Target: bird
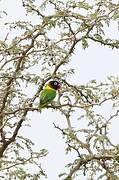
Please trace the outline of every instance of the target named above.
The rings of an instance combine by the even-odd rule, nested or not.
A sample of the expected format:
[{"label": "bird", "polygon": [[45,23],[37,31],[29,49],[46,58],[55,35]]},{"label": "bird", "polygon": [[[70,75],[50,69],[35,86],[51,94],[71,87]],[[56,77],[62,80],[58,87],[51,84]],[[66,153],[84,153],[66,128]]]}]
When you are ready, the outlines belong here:
[{"label": "bird", "polygon": [[53,102],[54,98],[55,99],[57,93],[57,89],[58,91],[61,87],[61,85],[57,80],[54,80],[50,81],[47,85],[46,83],[46,87],[41,91],[40,98],[39,107],[41,111],[41,108],[45,108],[46,106],[52,102]]}]

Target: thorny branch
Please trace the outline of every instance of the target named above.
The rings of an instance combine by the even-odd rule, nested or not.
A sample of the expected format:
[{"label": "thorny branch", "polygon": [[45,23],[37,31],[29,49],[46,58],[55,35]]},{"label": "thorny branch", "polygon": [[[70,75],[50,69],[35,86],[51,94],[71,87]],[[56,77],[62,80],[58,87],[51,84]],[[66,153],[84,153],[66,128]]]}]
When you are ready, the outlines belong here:
[{"label": "thorny branch", "polygon": [[27,113],[26,109],[23,114],[23,118],[18,122],[18,125],[17,125],[12,137],[7,141],[6,142],[5,137],[3,129],[3,117],[2,113],[5,107],[5,105],[7,101],[8,95],[9,97],[10,89],[11,88],[13,81],[14,83],[14,80],[17,75],[17,74],[21,69],[21,65],[24,60],[24,58],[29,51],[33,48],[35,40],[40,34],[41,36],[41,33],[39,32],[32,38],[31,43],[28,48],[24,51],[22,52],[22,56],[20,57],[15,70],[13,76],[10,78],[6,84],[6,90],[2,100],[2,104],[0,110],[0,132],[3,145],[2,146],[0,149],[0,157],[2,157],[3,153],[9,144],[14,141],[16,136],[17,136],[18,130],[19,130],[24,119],[27,114]]},{"label": "thorny branch", "polygon": [[81,158],[75,167],[70,170],[70,172],[67,177],[62,180],[71,180],[73,175],[79,170],[80,170],[81,166],[83,166],[87,164],[89,162],[95,160],[101,161],[102,159],[102,161],[105,160],[105,161],[110,160],[116,158],[112,155],[101,155],[103,156],[99,155],[100,156],[96,155],[91,155],[93,156],[89,155],[91,156],[86,156],[85,159]]},{"label": "thorny branch", "polygon": [[[95,94],[93,94],[93,90],[95,91],[103,86],[108,86],[108,84],[95,85],[95,87],[90,87],[83,86],[83,88],[77,85],[73,85],[68,82],[65,78],[63,73],[60,74],[60,67],[62,67],[68,63],[71,56],[74,53],[78,43],[89,40],[114,48],[119,48],[118,40],[109,40],[104,37],[103,24],[107,19],[109,22],[118,9],[118,6],[113,6],[113,9],[108,9],[108,14],[101,10],[103,2],[94,8],[91,14],[92,8],[86,15],[82,15],[74,11],[75,7],[76,8],[80,9],[80,5],[78,6],[74,2],[74,5],[68,7],[68,2],[66,7],[62,8],[56,3],[50,0],[48,3],[52,4],[55,11],[50,15],[46,15],[38,8],[31,3],[25,3],[25,1],[22,1],[23,7],[28,8],[28,12],[35,12],[40,19],[40,23],[34,26],[30,25],[33,29],[28,34],[27,30],[22,37],[18,37],[17,41],[7,48],[0,49],[1,61],[0,59],[1,66],[0,71],[4,70],[9,63],[16,63],[15,70],[13,70],[12,75],[7,74],[2,77],[2,74],[0,78],[3,82],[5,79],[5,85],[2,90],[3,91],[0,104],[1,104],[0,111],[0,132],[1,138],[0,157],[3,157],[4,153],[8,146],[16,140],[18,134],[23,122],[26,118],[29,111],[39,111],[38,107],[34,107],[34,101],[38,98],[41,91],[46,83],[51,79],[55,78],[61,80],[64,88],[60,93],[71,92],[71,97],[73,92],[75,97],[75,101],[73,104],[69,99],[68,103],[60,103],[60,95],[58,102],[55,104],[48,105],[46,108],[50,108],[55,109],[61,112],[67,119],[68,129],[62,129],[54,124],[54,127],[61,131],[67,138],[66,144],[67,143],[69,149],[76,151],[78,158],[74,163],[70,171],[65,180],[69,180],[84,166],[84,176],[85,174],[88,163],[95,161],[105,169],[108,177],[108,173],[110,173],[110,168],[107,162],[108,160],[111,161],[119,158],[118,153],[117,147],[112,144],[110,140],[106,137],[107,133],[107,124],[115,117],[119,116],[119,110],[116,110],[116,113],[110,116],[109,119],[104,122],[102,117],[100,116],[98,120],[93,117],[92,111],[94,107],[100,106],[106,102],[113,100],[118,101],[118,92],[113,96],[109,91],[107,96],[101,96],[104,97],[95,102]],[[26,70],[24,66],[29,58],[29,63],[31,59],[37,60],[34,58],[34,54],[41,55],[41,53],[46,62],[47,60],[47,55],[51,55],[44,52],[50,52],[52,46],[56,51],[58,48],[58,62],[56,59],[52,59],[55,61],[50,74],[43,77],[45,78],[41,78],[39,82],[37,92],[30,99],[28,107],[21,103],[20,107],[14,108],[11,106],[7,105],[7,100],[8,102],[12,91],[12,87],[18,78],[27,81],[27,78],[25,79],[24,75],[19,76],[19,73]],[[81,140],[77,135],[77,131],[71,127],[71,116],[73,111],[78,110],[82,109],[88,114],[89,112],[90,123],[89,121],[88,127],[94,123],[94,126],[91,126],[96,130],[84,129],[79,129],[78,132],[82,132],[87,134],[86,141]],[[18,118],[18,122],[14,126],[13,132],[8,139],[4,130],[5,127],[10,118],[12,119],[12,117]],[[57,27],[62,29],[61,31],[60,38],[53,40],[50,39],[48,33],[52,28],[57,30]],[[21,44],[28,40],[32,40],[30,44],[18,50],[20,52],[13,52],[13,56],[10,56],[10,51],[17,47],[22,46]],[[104,154],[103,152],[107,150],[105,147],[108,143],[113,149],[114,153],[110,153]],[[102,145],[101,148],[102,155],[94,153],[91,146],[97,151],[98,147],[98,143]],[[31,160],[29,159],[21,163],[17,163],[13,165],[6,167],[5,170],[21,164]],[[8,38],[9,33],[8,32],[3,42],[6,43]],[[80,152],[80,149],[86,151],[88,155]],[[4,58],[9,55],[11,59]],[[94,137],[94,141],[93,146],[91,143]],[[95,35],[97,33],[99,35],[97,39]],[[39,40],[39,36],[41,36],[44,38]],[[64,43],[63,49],[60,45]],[[106,141],[106,145],[101,142]],[[47,38],[50,43],[47,43]],[[112,85],[110,84],[110,90]],[[4,171],[4,168],[0,169]],[[39,56],[36,58],[39,59]],[[83,1],[80,3],[84,3]],[[50,46],[49,44],[53,44]],[[60,53],[62,54],[60,57]],[[32,58],[30,59],[30,55]],[[28,99],[24,99],[24,101]],[[53,60],[51,59],[49,61]]]},{"label": "thorny branch", "polygon": [[[119,158],[119,154],[115,152],[115,154],[102,154],[104,153],[99,154],[95,154],[91,151],[90,146],[90,144],[85,144],[76,137],[75,130],[74,133],[72,129],[72,131],[62,129],[58,126],[54,124],[54,127],[62,132],[63,136],[69,137],[69,141],[68,138],[66,142],[69,148],[72,149],[77,152],[78,157],[77,162],[77,163],[72,164],[72,168],[71,166],[70,171],[68,174],[63,180],[72,180],[76,173],[81,170],[82,167],[84,167],[84,173],[85,175],[85,170],[86,166],[88,163],[93,161],[93,163],[98,161],[98,165],[99,164],[106,170],[107,176],[107,178],[109,174],[112,173],[110,167],[108,165],[108,161],[111,160],[115,160]],[[88,155],[80,153],[81,149],[85,149],[87,150],[89,154]],[[73,140],[78,142],[79,146],[76,147],[75,142],[72,146]],[[72,136],[72,140],[70,142],[70,136]],[[115,151],[115,146],[113,146],[113,147]],[[112,151],[110,148],[110,152]],[[118,150],[117,151],[118,153]]]}]

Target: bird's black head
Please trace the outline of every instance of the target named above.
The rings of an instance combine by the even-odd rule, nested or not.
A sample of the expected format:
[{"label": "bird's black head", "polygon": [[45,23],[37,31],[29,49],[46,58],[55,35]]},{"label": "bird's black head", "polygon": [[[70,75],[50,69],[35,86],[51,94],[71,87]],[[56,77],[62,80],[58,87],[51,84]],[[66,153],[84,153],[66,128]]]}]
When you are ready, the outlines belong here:
[{"label": "bird's black head", "polygon": [[48,84],[48,86],[56,90],[60,89],[61,86],[59,82],[55,80],[54,81],[50,81]]}]

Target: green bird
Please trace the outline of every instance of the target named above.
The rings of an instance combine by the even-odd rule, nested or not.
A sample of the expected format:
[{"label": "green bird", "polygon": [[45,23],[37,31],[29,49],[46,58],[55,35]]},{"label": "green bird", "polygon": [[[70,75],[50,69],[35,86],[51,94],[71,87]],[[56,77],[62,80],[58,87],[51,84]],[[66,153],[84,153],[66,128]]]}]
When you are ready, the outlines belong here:
[{"label": "green bird", "polygon": [[45,89],[43,89],[40,96],[40,100],[39,107],[40,109],[43,108],[49,104],[55,99],[57,92],[58,88],[59,90],[61,86],[59,82],[55,80],[52,81],[51,81],[46,85]]}]

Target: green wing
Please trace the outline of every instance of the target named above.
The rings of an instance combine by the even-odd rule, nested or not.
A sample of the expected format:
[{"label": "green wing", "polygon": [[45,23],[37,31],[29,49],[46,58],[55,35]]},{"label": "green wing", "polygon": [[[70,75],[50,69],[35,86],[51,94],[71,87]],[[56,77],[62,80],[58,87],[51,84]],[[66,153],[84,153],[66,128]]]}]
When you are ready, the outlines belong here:
[{"label": "green wing", "polygon": [[48,104],[52,102],[56,96],[56,91],[55,90],[45,89],[41,92],[40,101],[40,107],[44,107]]}]

